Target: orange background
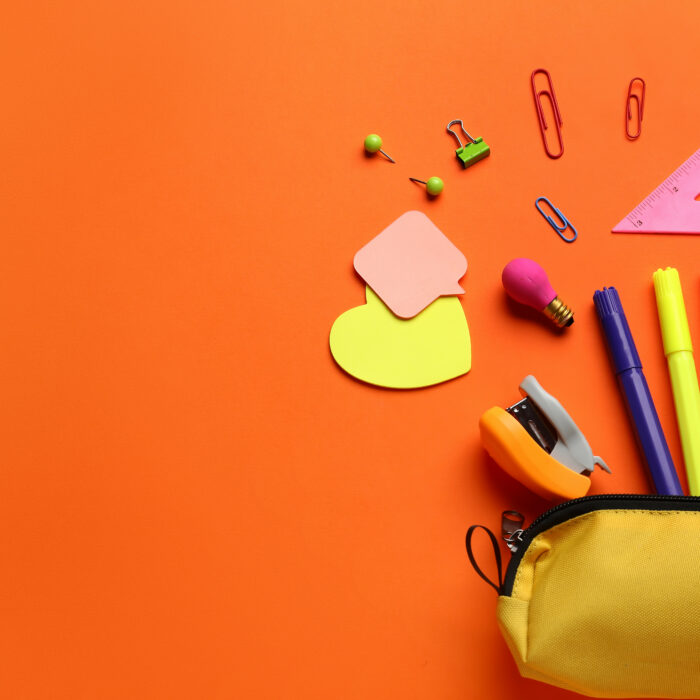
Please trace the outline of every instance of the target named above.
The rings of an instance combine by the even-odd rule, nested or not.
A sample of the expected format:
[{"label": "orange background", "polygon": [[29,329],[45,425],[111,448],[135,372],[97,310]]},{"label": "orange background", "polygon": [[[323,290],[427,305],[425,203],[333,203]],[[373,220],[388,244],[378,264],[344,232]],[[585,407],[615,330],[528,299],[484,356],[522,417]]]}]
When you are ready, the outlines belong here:
[{"label": "orange background", "polygon": [[[487,407],[515,402],[522,377],[531,372],[564,404],[615,474],[596,474],[593,492],[640,492],[648,489],[592,309],[592,291],[611,283],[620,290],[676,464],[682,462],[650,278],[657,266],[677,265],[682,275],[693,336],[700,343],[699,237],[611,236],[610,228],[700,146],[698,2],[360,2],[69,1],[10,4],[4,8],[0,40],[3,106],[0,115],[0,269],[2,414],[0,696],[14,699],[279,698],[559,698],[568,693],[520,679],[495,626],[495,595],[469,568],[462,538],[472,522],[498,529],[503,508],[519,508],[530,519],[548,507],[494,467],[479,445],[477,419]],[[473,369],[466,377],[422,391],[387,391],[357,383],[335,366],[328,349],[328,331],[337,314],[364,301],[363,284],[351,269],[354,252],[409,208],[424,211],[469,258],[463,302],[473,339]],[[521,254],[539,260],[578,320],[564,336],[506,302],[499,280],[503,264]],[[551,70],[564,121],[565,155],[557,162],[544,156],[530,91],[529,73],[538,66]],[[459,117],[491,145],[491,158],[462,172],[444,125]],[[633,144],[624,139],[624,104],[628,81],[639,74],[648,85],[642,138]],[[579,241],[563,244],[532,207],[538,195],[547,195],[578,226]],[[397,164],[362,155],[362,139],[378,132]],[[446,191],[433,202],[408,177],[442,176]]]}]

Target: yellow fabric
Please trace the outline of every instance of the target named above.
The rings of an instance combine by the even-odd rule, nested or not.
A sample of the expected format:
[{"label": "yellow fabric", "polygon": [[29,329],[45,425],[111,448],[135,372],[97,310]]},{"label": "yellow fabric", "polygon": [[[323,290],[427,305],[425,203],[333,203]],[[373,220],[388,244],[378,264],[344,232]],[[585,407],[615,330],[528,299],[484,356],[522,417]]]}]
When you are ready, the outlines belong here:
[{"label": "yellow fabric", "polygon": [[656,698],[700,698],[700,512],[629,510],[594,511],[555,526],[534,538],[519,565],[511,595],[498,598],[498,624],[523,676],[595,697]]}]

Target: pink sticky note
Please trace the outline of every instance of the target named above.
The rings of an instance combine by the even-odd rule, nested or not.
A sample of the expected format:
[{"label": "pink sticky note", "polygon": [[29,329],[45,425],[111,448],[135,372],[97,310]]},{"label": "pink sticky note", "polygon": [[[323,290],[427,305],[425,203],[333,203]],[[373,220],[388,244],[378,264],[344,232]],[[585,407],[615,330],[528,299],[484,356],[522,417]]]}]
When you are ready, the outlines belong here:
[{"label": "pink sticky note", "polygon": [[461,294],[465,291],[458,283],[467,270],[467,259],[442,232],[422,212],[410,211],[403,214],[355,254],[354,267],[358,273],[390,309],[399,318],[412,318],[441,296]]}]

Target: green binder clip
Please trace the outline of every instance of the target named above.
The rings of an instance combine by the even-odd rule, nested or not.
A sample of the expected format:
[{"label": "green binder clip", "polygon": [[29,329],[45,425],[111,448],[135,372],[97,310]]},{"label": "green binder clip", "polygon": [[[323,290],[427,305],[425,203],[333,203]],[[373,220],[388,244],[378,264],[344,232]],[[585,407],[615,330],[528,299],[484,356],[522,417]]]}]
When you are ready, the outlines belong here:
[{"label": "green binder clip", "polygon": [[[465,169],[490,155],[490,147],[484,142],[482,136],[475,139],[471,137],[464,127],[461,119],[457,119],[450,122],[447,126],[447,132],[453,135],[457,140],[459,147],[455,152],[458,159]],[[466,145],[462,144],[459,135],[449,127],[458,124],[469,141]]]}]

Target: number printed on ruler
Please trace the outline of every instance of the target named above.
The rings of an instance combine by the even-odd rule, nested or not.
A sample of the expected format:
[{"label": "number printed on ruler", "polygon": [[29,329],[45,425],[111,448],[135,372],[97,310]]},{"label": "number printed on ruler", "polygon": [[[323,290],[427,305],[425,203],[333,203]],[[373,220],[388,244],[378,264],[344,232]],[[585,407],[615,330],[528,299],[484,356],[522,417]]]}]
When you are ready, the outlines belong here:
[{"label": "number printed on ruler", "polygon": [[612,230],[616,233],[675,233],[700,234],[700,203],[696,199],[700,193],[700,150],[698,150],[636,207]]}]

